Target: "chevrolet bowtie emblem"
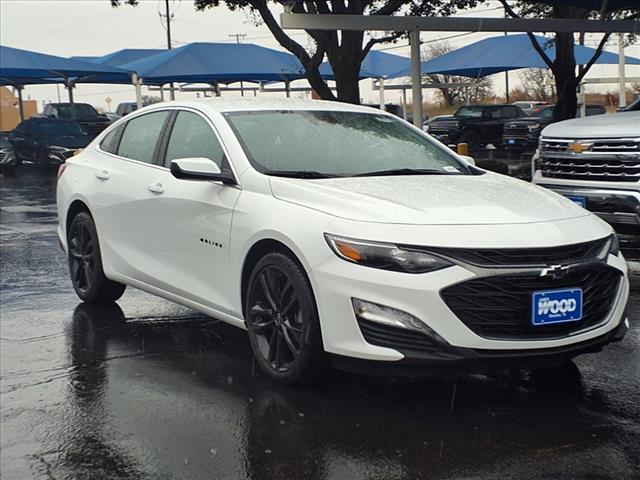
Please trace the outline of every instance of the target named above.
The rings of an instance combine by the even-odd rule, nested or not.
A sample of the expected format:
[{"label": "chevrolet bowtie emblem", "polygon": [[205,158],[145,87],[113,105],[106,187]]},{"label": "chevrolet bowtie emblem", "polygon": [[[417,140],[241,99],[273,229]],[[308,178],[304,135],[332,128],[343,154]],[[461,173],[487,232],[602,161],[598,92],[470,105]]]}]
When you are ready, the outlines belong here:
[{"label": "chevrolet bowtie emblem", "polygon": [[553,265],[542,269],[540,273],[540,277],[545,277],[547,276],[553,279],[559,278],[569,273],[571,266],[569,265]]},{"label": "chevrolet bowtie emblem", "polygon": [[567,148],[574,153],[582,153],[588,150],[592,147],[593,143],[573,142],[574,143],[569,143]]}]

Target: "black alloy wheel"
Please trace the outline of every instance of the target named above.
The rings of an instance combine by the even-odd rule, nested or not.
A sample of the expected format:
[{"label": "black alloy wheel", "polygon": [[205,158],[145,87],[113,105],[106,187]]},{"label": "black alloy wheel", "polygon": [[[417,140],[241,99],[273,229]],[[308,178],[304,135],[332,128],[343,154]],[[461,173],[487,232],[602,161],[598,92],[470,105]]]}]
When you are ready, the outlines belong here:
[{"label": "black alloy wheel", "polygon": [[96,229],[92,218],[88,212],[80,212],[73,219],[68,230],[68,259],[70,274],[73,286],[78,296],[87,303],[107,303],[115,301],[122,296],[126,287],[125,285],[107,279],[104,274]]},{"label": "black alloy wheel", "polygon": [[245,306],[247,328],[255,357],[262,368],[270,377],[280,383],[291,384],[310,379],[320,366],[323,351],[317,311],[314,298],[307,278],[300,266],[286,255],[279,253],[270,253],[261,259],[254,268],[249,280]]}]

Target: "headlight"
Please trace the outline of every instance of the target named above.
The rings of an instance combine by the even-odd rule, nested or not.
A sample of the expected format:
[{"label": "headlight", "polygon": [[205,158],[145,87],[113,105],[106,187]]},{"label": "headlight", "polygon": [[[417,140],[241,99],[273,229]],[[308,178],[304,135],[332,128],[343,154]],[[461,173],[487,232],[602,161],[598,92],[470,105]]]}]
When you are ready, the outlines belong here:
[{"label": "headlight", "polygon": [[373,242],[351,239],[325,234],[325,238],[331,248],[340,258],[353,263],[374,268],[409,273],[423,273],[438,270],[453,265],[449,262],[425,252],[400,247],[392,244]]},{"label": "headlight", "polygon": [[597,257],[605,261],[608,255],[618,256],[620,252],[620,248],[618,236],[615,233],[610,236]]}]

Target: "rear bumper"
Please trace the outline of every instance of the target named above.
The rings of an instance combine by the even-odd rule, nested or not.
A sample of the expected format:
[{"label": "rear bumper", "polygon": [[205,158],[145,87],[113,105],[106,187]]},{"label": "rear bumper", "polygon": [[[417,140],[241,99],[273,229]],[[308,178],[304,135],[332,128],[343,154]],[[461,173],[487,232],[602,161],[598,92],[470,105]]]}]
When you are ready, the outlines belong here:
[{"label": "rear bumper", "polygon": [[534,182],[540,186],[550,189],[565,196],[583,197],[586,201],[586,208],[613,226],[618,234],[622,248],[640,252],[640,192],[628,190],[620,190],[605,188],[582,187],[550,184],[544,182],[544,177],[539,177],[539,180]]},{"label": "rear bumper", "polygon": [[441,349],[426,354],[422,352],[413,355],[409,352],[404,352],[405,358],[395,362],[381,362],[351,358],[339,355],[330,355],[331,364],[338,369],[352,372],[373,375],[430,376],[445,376],[474,373],[488,373],[513,369],[525,369],[548,368],[564,363],[580,355],[599,352],[605,345],[622,340],[629,328],[628,317],[624,315],[618,326],[604,335],[581,342],[564,346],[531,350],[487,350],[455,347],[450,345],[440,345]]}]

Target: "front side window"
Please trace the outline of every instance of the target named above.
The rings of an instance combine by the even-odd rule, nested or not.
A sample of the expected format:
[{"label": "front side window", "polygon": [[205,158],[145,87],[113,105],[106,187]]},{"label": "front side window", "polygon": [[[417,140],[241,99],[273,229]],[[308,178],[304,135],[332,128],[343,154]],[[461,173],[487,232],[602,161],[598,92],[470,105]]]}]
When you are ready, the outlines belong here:
[{"label": "front side window", "polygon": [[462,164],[450,153],[403,123],[387,115],[355,112],[323,111],[257,111],[253,112],[230,112],[225,115],[234,130],[254,168],[263,173],[274,175],[286,175],[307,174],[307,178],[324,176],[335,177],[395,174],[460,174],[469,173],[468,168]]},{"label": "front side window", "polygon": [[199,115],[191,112],[181,111],[176,118],[167,147],[165,161],[165,166],[169,167],[172,160],[183,158],[207,158],[211,160],[215,163],[222,169],[224,158],[224,152],[215,134],[205,119]]},{"label": "front side window", "polygon": [[169,113],[168,111],[160,111],[139,116],[127,122],[118,147],[118,155],[127,158],[147,163],[154,163],[156,146],[162,130]]}]

